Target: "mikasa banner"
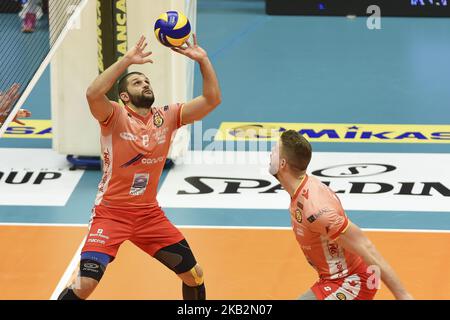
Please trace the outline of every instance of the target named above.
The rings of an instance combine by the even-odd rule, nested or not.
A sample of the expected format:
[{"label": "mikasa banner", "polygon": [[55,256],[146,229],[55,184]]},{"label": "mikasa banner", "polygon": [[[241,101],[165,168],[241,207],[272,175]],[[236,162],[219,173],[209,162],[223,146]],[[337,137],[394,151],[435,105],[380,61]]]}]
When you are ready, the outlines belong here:
[{"label": "mikasa banner", "polygon": [[[307,174],[315,176],[328,185],[337,193],[345,209],[351,210],[416,211],[435,211],[450,212],[450,155],[444,154],[376,153],[339,153],[315,152]],[[195,151],[190,154],[190,160],[180,164],[170,171],[161,188],[158,197],[161,206],[166,207],[233,208],[258,209],[287,209],[290,201],[289,195],[283,191],[277,180],[268,173],[269,153],[241,152],[199,152]]]}]

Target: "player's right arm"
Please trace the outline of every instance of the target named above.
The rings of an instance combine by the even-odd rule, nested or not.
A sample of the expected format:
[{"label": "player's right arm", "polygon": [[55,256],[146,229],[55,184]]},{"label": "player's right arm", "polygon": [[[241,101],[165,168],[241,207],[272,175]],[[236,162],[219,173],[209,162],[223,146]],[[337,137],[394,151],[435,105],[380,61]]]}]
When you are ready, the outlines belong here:
[{"label": "player's right arm", "polygon": [[117,80],[126,70],[131,64],[137,64],[154,63],[149,57],[152,52],[144,52],[144,50],[147,45],[145,37],[141,35],[141,37],[135,46],[129,50],[123,58],[112,65],[97,77],[90,85],[87,90],[86,95],[92,115],[100,122],[106,121],[110,116],[113,110],[113,107],[106,94],[113,86]]},{"label": "player's right arm", "polygon": [[380,267],[381,279],[386,285],[397,299],[408,300],[413,299],[410,293],[405,288],[396,274],[393,269],[377,250],[370,240],[365,236],[358,226],[350,222],[346,231],[339,235],[339,238],[335,241],[345,249],[362,257],[368,266],[374,265]]}]

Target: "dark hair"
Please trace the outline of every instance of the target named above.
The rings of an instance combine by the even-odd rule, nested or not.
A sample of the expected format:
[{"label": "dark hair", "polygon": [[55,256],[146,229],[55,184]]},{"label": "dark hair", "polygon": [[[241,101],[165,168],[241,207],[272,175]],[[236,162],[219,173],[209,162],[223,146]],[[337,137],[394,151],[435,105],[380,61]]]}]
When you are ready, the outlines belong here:
[{"label": "dark hair", "polygon": [[119,96],[122,92],[127,92],[128,80],[129,77],[135,74],[141,75],[145,75],[143,73],[139,72],[131,72],[120,78],[120,79],[118,82],[118,92]]},{"label": "dark hair", "polygon": [[282,151],[287,160],[287,162],[294,170],[298,172],[306,170],[310,162],[312,154],[312,148],[309,142],[298,132],[294,130],[286,130],[281,136],[281,140],[283,148]]}]

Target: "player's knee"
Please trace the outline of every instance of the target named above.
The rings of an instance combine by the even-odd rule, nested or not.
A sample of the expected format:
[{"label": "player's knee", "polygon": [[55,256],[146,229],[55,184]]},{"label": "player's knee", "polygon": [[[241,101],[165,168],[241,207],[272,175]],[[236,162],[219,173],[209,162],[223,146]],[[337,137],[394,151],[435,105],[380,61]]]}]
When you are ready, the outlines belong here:
[{"label": "player's knee", "polygon": [[76,281],[72,286],[73,292],[81,299],[86,299],[94,291],[102,277],[106,269],[106,266],[109,262],[109,257],[105,260],[106,255],[93,252],[87,252],[82,254],[82,257],[80,263],[80,269],[79,276]]},{"label": "player's knee", "polygon": [[98,283],[101,279],[106,269],[106,267],[104,264],[92,259],[81,259],[80,264],[80,277],[83,278],[95,280]]},{"label": "player's knee", "polygon": [[204,281],[203,271],[200,265],[196,264],[193,268],[186,272],[180,275],[181,278],[185,284],[191,287],[194,287],[202,285]]}]

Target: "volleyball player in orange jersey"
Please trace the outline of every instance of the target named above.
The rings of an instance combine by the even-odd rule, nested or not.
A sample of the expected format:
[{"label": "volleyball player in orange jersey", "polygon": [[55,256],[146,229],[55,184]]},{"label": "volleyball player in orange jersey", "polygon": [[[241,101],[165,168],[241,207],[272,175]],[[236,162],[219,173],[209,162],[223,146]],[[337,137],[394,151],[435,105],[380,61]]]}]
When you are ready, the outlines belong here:
[{"label": "volleyball player in orange jersey", "polygon": [[187,41],[184,46],[172,50],[194,60],[199,64],[203,80],[203,94],[188,102],[171,104],[159,107],[153,107],[154,95],[149,79],[142,73],[132,72],[121,78],[118,85],[120,98],[125,106],[109,100],[106,95],[118,78],[130,65],[137,64],[154,63],[149,57],[152,52],[143,52],[147,44],[144,37],[119,61],[114,64],[97,77],[87,90],[87,98],[92,115],[98,120],[101,130],[101,145],[103,156],[103,177],[99,185],[87,238],[82,251],[78,277],[60,294],[59,299],[86,299],[93,292],[103,275],[108,264],[114,259],[121,244],[128,240],[175,272],[182,280],[182,292],[184,300],[206,299],[206,294],[202,270],[183,235],[167,218],[156,200],[157,187],[169,149],[172,136],[180,126],[192,123],[203,118],[221,103],[221,95],[219,85],[212,65],[205,50],[198,46],[195,34],[193,44]]},{"label": "volleyball player in orange jersey", "polygon": [[380,277],[397,299],[412,299],[391,267],[380,254],[371,242],[356,225],[351,222],[346,215],[339,199],[331,189],[313,176],[309,176],[306,171],[312,156],[312,148],[308,141],[296,131],[288,130],[283,133],[280,139],[273,149],[271,156],[270,173],[278,179],[283,187],[291,195],[290,213],[293,230],[297,240],[307,260],[318,272],[319,280],[303,295],[298,299],[307,300],[334,300],[373,299],[377,291]]}]

